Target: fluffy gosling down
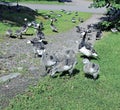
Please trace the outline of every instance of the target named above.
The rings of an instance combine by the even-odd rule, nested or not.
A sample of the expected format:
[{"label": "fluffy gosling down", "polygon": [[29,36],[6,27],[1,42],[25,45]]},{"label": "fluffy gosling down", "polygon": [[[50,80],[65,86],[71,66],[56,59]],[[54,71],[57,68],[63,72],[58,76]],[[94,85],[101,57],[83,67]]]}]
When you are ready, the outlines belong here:
[{"label": "fluffy gosling down", "polygon": [[99,65],[89,61],[88,59],[83,59],[83,65],[84,63],[83,70],[85,74],[85,75],[89,75],[93,77],[95,79],[97,79],[99,74],[100,69]]}]

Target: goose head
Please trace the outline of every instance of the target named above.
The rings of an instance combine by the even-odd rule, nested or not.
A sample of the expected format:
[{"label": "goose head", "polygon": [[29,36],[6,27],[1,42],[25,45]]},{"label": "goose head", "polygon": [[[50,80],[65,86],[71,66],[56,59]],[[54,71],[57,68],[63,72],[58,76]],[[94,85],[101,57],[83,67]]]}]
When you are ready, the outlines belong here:
[{"label": "goose head", "polygon": [[43,53],[46,51],[45,49],[41,50],[42,49],[38,49],[36,50],[38,55],[42,57]]},{"label": "goose head", "polygon": [[38,41],[38,42],[42,42],[42,39],[41,39],[39,40]]},{"label": "goose head", "polygon": [[87,64],[91,62],[86,58],[85,59],[84,58],[82,62],[84,63],[82,64]]},{"label": "goose head", "polygon": [[46,66],[51,66],[55,65],[57,61],[55,56],[47,53],[48,52],[44,52],[42,56],[42,61],[45,65]]},{"label": "goose head", "polygon": [[85,36],[86,34],[86,32],[84,31],[80,33],[82,34],[80,35]]}]

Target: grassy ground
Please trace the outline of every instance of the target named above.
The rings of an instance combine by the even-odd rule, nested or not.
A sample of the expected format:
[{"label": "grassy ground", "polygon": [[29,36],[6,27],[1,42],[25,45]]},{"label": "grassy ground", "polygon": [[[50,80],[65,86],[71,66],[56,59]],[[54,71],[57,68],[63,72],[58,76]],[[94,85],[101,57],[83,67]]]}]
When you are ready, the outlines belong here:
[{"label": "grassy ground", "polygon": [[34,1],[30,0],[32,1],[22,1],[19,3],[26,3],[39,4],[53,4],[60,5],[64,5],[64,3],[63,2],[53,1]]},{"label": "grassy ground", "polygon": [[[2,27],[1,30],[1,36],[4,36],[7,30],[9,29],[13,30],[13,33],[16,29],[20,29],[21,27],[24,23],[24,18],[27,18],[28,20],[28,22],[35,21],[38,23],[42,21],[44,25],[44,30],[42,31],[46,34],[44,35],[48,35],[55,34],[51,31],[50,24],[50,19],[45,19],[44,16],[47,15],[51,16],[51,18],[55,17],[57,18],[57,22],[55,22],[55,24],[58,29],[59,33],[64,32],[74,27],[74,26],[79,24],[78,18],[81,17],[85,20],[89,18],[92,15],[89,13],[84,13],[80,12],[79,11],[78,16],[75,16],[75,12],[71,12],[70,16],[65,13],[60,11],[54,11],[53,15],[52,13],[51,15],[50,11],[46,11],[42,10],[38,11],[39,12],[29,9],[31,8],[24,7],[20,7],[20,12],[18,12],[16,11],[16,7],[11,7],[10,11],[9,8],[5,6],[1,6],[2,15],[0,23],[0,27]],[[31,34],[31,33],[35,34],[33,28],[29,28],[27,32],[27,34]],[[76,23],[72,23],[71,21],[72,17],[75,17],[76,20]],[[59,14],[63,15],[60,17],[56,16]]]},{"label": "grassy ground", "polygon": [[59,77],[53,79],[49,77],[46,77],[41,80],[38,85],[34,87],[30,87],[30,89],[25,93],[27,94],[19,95],[17,97],[12,100],[9,106],[6,110],[58,110],[119,110],[120,108],[120,104],[119,100],[120,94],[120,83],[119,85],[120,79],[119,80],[120,74],[119,75],[120,70],[120,66],[119,64],[120,54],[120,47],[119,49],[120,43],[120,33],[117,34],[107,33],[102,40],[98,41],[97,42],[95,46],[100,58],[98,61],[94,60],[91,61],[98,63],[99,63],[100,67],[100,77],[95,81],[91,79],[87,78],[86,79],[82,70],[82,66],[80,55],[77,55],[78,59],[78,63],[74,72],[75,73],[77,73],[72,77],[67,76],[67,75]]},{"label": "grassy ground", "polygon": [[[52,4],[63,5],[65,3],[61,2],[58,2],[58,0],[18,0],[18,3],[26,3],[39,4]],[[14,0],[4,0],[7,2],[17,2]]]}]

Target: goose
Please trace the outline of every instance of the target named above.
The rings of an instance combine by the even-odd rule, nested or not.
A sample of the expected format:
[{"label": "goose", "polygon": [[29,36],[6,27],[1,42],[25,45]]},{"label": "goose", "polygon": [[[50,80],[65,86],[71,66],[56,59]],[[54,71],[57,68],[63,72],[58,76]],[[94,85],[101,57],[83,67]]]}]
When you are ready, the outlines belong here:
[{"label": "goose", "polygon": [[45,39],[45,36],[43,32],[42,31],[38,31],[36,35],[36,37],[40,39],[41,41],[41,39]]},{"label": "goose", "polygon": [[89,75],[93,77],[95,79],[98,77],[100,68],[99,65],[89,61],[88,59],[83,59],[83,65],[84,63],[83,70],[85,74],[85,75]]},{"label": "goose", "polygon": [[71,19],[72,23],[76,23],[76,18],[74,17],[72,17],[72,21]]},{"label": "goose", "polygon": [[39,25],[40,24],[35,21],[32,21],[31,23],[34,29],[38,29]]},{"label": "goose", "polygon": [[54,14],[54,11],[51,10],[49,13],[50,14]]},{"label": "goose", "polygon": [[57,14],[58,17],[61,17],[63,15],[61,14]]},{"label": "goose", "polygon": [[114,34],[115,33],[119,31],[115,28],[111,28],[111,30]]},{"label": "goose", "polygon": [[75,14],[75,16],[78,16],[78,11],[76,11]]},{"label": "goose", "polygon": [[52,20],[50,21],[57,22],[57,18],[54,17],[50,19]]},{"label": "goose", "polygon": [[6,31],[6,36],[11,37],[13,35],[13,31],[9,29],[9,30]]},{"label": "goose", "polygon": [[42,56],[45,51],[45,46],[43,42],[41,42],[43,41],[36,38],[33,39],[26,42],[29,44],[30,42],[33,46],[33,50],[34,50],[35,57],[38,56],[42,57]]},{"label": "goose", "polygon": [[42,27],[44,26],[39,25],[37,29],[36,27],[36,37],[40,39],[41,41],[41,39],[45,39],[45,36],[43,32],[42,31]]},{"label": "goose", "polygon": [[51,52],[47,53],[49,52],[44,52],[41,58],[42,62],[43,66],[44,65],[46,72],[50,74],[50,76],[52,76],[57,72],[70,70],[69,71],[71,74],[73,70],[72,66],[73,67],[74,67],[77,61],[76,60],[75,54],[74,50],[66,50],[64,54],[65,55],[60,56],[62,55],[58,55],[54,53],[49,53]]},{"label": "goose", "polygon": [[49,71],[52,67],[54,65],[57,63],[57,59],[55,55],[53,54],[47,53],[49,52],[44,52],[41,58],[42,64],[44,65],[45,69],[46,72],[49,73]]},{"label": "goose", "polygon": [[80,17],[78,17],[78,21],[82,23],[83,21],[84,23],[84,19]]},{"label": "goose", "polygon": [[72,12],[70,11],[66,11],[64,12],[68,15],[72,14]]},{"label": "goose", "polygon": [[43,15],[44,19],[48,19],[52,16],[49,15]]},{"label": "goose", "polygon": [[28,28],[28,26],[27,25],[23,25],[21,29],[21,33],[23,34],[27,32]]},{"label": "goose", "polygon": [[94,24],[89,24],[88,26],[87,24],[87,29],[92,32],[95,32],[96,30]]},{"label": "goose", "polygon": [[28,22],[27,25],[29,27],[33,24],[30,22]]},{"label": "goose", "polygon": [[19,39],[22,39],[22,34],[21,30],[16,30],[15,33],[16,36],[21,38]]},{"label": "goose", "polygon": [[98,30],[96,34],[96,40],[97,40],[101,39],[102,35],[102,31],[100,30]]},{"label": "goose", "polygon": [[51,21],[50,26],[53,32],[58,32],[58,30],[54,24],[52,23],[54,22],[52,18]]},{"label": "goose", "polygon": [[81,34],[83,34],[83,36],[82,40],[79,45],[78,47],[79,51],[80,52],[87,57],[97,57],[98,55],[96,51],[94,50],[92,45],[90,45],[90,43],[85,42],[87,32],[85,31]]},{"label": "goose", "polygon": [[88,26],[87,24],[87,29],[93,28],[95,26],[93,24],[89,24]]},{"label": "goose", "polygon": [[41,30],[45,28],[44,27],[43,22],[40,22],[39,25]]},{"label": "goose", "polygon": [[72,73],[74,68],[77,63],[77,61],[74,50],[66,50],[63,56],[63,58],[60,58],[60,56],[55,57],[57,58],[57,60],[56,64],[52,66],[50,73],[50,77],[51,75],[53,77],[56,72],[61,72],[68,71],[71,76]]},{"label": "goose", "polygon": [[60,9],[61,12],[65,12],[65,10],[64,9]]},{"label": "goose", "polygon": [[76,32],[81,33],[82,30],[81,27],[77,26],[76,27]]},{"label": "goose", "polygon": [[53,77],[54,76],[56,72],[61,72],[68,71],[69,73],[69,75],[71,75],[75,66],[77,62],[75,58],[73,58],[69,57],[71,58],[66,58],[62,61],[61,62],[57,62],[52,68],[50,72],[50,76]]}]

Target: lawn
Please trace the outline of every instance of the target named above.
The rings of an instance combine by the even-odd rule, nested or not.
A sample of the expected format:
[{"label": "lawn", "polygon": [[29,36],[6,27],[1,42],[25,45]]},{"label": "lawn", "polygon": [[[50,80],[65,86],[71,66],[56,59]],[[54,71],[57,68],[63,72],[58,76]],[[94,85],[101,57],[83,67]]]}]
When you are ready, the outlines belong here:
[{"label": "lawn", "polygon": [[[65,3],[61,2],[58,2],[58,0],[18,0],[18,1],[18,3],[25,3],[38,4],[52,4],[63,5]],[[7,2],[17,2],[17,1],[13,0],[4,0]]]},{"label": "lawn", "polygon": [[44,77],[46,78],[41,79],[37,86],[33,87],[30,87],[28,91],[25,94],[16,96],[15,98],[10,101],[11,102],[9,106],[5,109],[8,110],[119,110],[120,108],[120,99],[119,101],[120,93],[120,78],[119,80],[120,74],[119,75],[120,69],[119,61],[120,57],[120,37],[120,33],[116,34],[110,33],[106,33],[102,39],[96,42],[95,47],[95,48],[99,55],[100,59],[91,61],[98,63],[100,66],[100,77],[96,80],[90,79],[85,77],[83,72],[82,69],[83,65],[81,62],[82,58],[81,60],[80,54],[77,55],[78,60],[78,64],[76,66],[74,73],[76,73],[75,75],[70,78],[68,75],[66,75],[59,77],[55,78],[51,78],[48,76]]},{"label": "lawn", "polygon": [[[16,7],[11,7],[10,11],[9,8],[5,6],[2,5],[1,7],[2,15],[0,23],[0,27],[2,27],[1,30],[1,34],[0,32],[1,37],[4,36],[5,36],[6,31],[9,29],[13,30],[13,32],[17,29],[21,28],[22,25],[23,27],[24,22],[24,18],[27,18],[28,20],[28,22],[36,21],[38,23],[43,22],[44,26],[44,30],[42,31],[46,34],[44,35],[52,35],[56,33],[52,32],[51,28],[50,27],[50,18],[48,19],[43,18],[47,15],[51,17],[52,18],[56,18],[57,20],[58,21],[54,23],[55,25],[58,29],[59,33],[64,32],[71,29],[75,26],[79,24],[80,23],[78,19],[79,19],[79,17],[83,18],[85,20],[89,18],[93,14],[87,13],[78,12],[78,16],[75,16],[75,12],[70,12],[70,14],[69,15],[63,12],[59,11],[53,11],[52,15],[51,12],[50,14],[51,10],[47,11],[43,10],[37,10],[37,11],[30,9],[31,8],[21,6],[19,12],[16,11]],[[29,28],[27,32],[27,34],[35,34],[35,32],[33,28]],[[76,23],[72,23],[72,17],[75,17],[76,21]],[[58,16],[60,14],[63,16]]]}]

